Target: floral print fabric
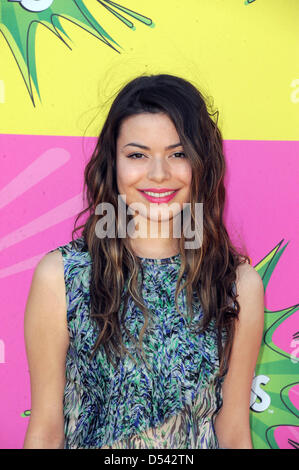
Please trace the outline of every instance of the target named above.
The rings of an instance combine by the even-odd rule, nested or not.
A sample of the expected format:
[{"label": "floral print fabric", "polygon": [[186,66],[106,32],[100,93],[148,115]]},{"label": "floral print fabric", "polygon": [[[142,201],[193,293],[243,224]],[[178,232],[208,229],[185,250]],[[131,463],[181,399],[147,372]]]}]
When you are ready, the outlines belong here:
[{"label": "floral print fabric", "polygon": [[[143,349],[149,369],[141,359],[137,366],[127,354],[121,361],[117,369],[108,361],[104,348],[100,348],[90,362],[89,355],[99,333],[98,325],[89,316],[90,299],[89,288],[92,261],[81,237],[74,246],[71,242],[58,248],[63,257],[67,307],[67,320],[70,342],[66,359],[66,382],[63,399],[65,427],[65,448],[110,448],[188,448],[193,449],[220,448],[214,428],[214,420],[222,404],[221,379],[217,376],[219,365],[215,328],[213,322],[203,334],[196,334],[191,331],[185,318],[178,313],[175,306],[174,295],[181,260],[179,254],[168,258],[160,259],[140,258],[143,275],[142,295],[151,318],[143,338]],[[130,296],[125,314],[125,326],[137,340],[144,321],[142,313]],[[194,298],[193,307],[194,315],[191,326],[197,325],[202,316],[201,304]],[[123,337],[124,344],[135,358],[134,345],[124,332]],[[181,312],[186,310],[185,290],[179,294],[179,305]]]}]

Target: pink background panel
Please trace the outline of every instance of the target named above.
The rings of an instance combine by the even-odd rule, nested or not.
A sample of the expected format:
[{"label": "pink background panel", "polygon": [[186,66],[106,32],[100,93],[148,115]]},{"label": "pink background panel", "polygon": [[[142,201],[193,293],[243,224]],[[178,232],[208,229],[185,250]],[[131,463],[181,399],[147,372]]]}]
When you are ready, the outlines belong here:
[{"label": "pink background panel", "polygon": [[274,438],[280,449],[294,449],[294,448],[289,441],[290,440],[298,443],[299,441],[299,426],[291,426],[281,425],[283,426],[278,426],[274,431]]},{"label": "pink background panel", "polygon": [[[0,135],[0,162],[1,166],[0,197],[1,216],[0,237],[0,286],[1,290],[0,305],[1,316],[0,339],[2,346],[0,356],[0,448],[21,448],[29,418],[20,416],[24,411],[30,409],[30,386],[23,334],[24,311],[34,268],[44,253],[70,240],[75,216],[82,208],[83,172],[95,144],[96,138],[17,135]],[[298,212],[299,141],[225,141],[224,145],[227,164],[226,186],[227,190],[227,203],[225,211],[225,219],[232,241],[241,249],[246,248],[253,264],[257,263],[283,239],[289,243],[272,276],[266,291],[265,304],[268,309],[276,310],[293,305],[298,302],[298,261],[299,243],[298,224],[295,220]],[[281,328],[281,335],[288,334]]]}]

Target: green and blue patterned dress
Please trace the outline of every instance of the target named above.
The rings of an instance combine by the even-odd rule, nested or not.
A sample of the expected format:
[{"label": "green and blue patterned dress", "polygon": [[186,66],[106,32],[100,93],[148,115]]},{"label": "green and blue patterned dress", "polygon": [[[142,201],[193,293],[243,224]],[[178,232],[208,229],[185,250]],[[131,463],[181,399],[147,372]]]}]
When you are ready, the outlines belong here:
[{"label": "green and blue patterned dress", "polygon": [[[214,420],[222,405],[222,378],[217,377],[219,361],[214,323],[202,335],[191,332],[186,320],[176,311],[174,299],[175,288],[181,261],[180,254],[162,259],[140,258],[144,278],[142,294],[151,318],[143,338],[143,347],[150,370],[141,359],[137,365],[127,354],[121,361],[117,370],[108,360],[104,348],[100,349],[90,362],[89,356],[99,333],[97,324],[89,316],[90,297],[89,288],[92,261],[82,238],[78,238],[76,246],[71,243],[57,247],[63,256],[67,306],[67,319],[70,342],[66,359],[66,382],[64,394],[65,449],[82,448],[117,448],[218,449],[219,445],[214,427]],[[130,297],[124,319],[130,333],[137,339],[144,322],[143,314]],[[192,325],[197,324],[203,314],[199,301],[193,300],[194,315]],[[186,310],[185,290],[179,294],[179,309]],[[135,358],[133,346],[124,332],[123,341]]]}]

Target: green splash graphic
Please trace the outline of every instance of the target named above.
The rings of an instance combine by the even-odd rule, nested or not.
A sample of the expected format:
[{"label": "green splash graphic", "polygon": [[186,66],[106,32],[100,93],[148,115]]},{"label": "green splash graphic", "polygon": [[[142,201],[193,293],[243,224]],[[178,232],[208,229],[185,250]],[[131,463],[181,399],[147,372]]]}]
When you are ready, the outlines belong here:
[{"label": "green splash graphic", "polygon": [[[294,354],[290,354],[277,346],[273,341],[273,335],[280,326],[284,322],[297,312],[299,308],[299,304],[277,311],[272,311],[265,309],[265,321],[263,339],[255,370],[255,376],[265,376],[269,379],[266,384],[262,382],[263,387],[262,390],[267,394],[270,399],[270,404],[262,412],[250,411],[250,423],[253,445],[254,448],[274,448],[278,449],[279,447],[274,435],[275,429],[285,427],[287,430],[289,426],[297,429],[299,412],[289,398],[289,390],[294,386],[298,384],[299,372],[299,359]],[[283,239],[264,259],[255,266],[255,268],[262,278],[265,290],[276,266],[287,245],[280,249]],[[289,446],[296,448],[299,443],[291,439],[288,439]],[[290,331],[290,345],[292,348],[292,340],[296,338],[297,332],[293,331],[293,336]]]},{"label": "green splash graphic", "polygon": [[[0,0],[0,31],[4,37],[16,61],[33,104],[35,107],[32,82],[41,102],[37,73],[35,55],[35,45],[37,26],[41,24],[54,34],[70,49],[64,38],[66,36],[71,42],[70,38],[64,30],[60,22],[60,18],[66,19],[96,37],[117,52],[120,53],[117,47],[123,49],[104,29],[97,21],[85,5],[84,0],[55,0],[51,1],[41,0]],[[152,27],[155,26],[151,19],[112,1],[108,0],[98,1],[96,2],[103,7],[125,25],[134,31],[136,29],[132,21],[124,16],[125,15],[139,21],[145,25]],[[40,11],[30,11],[28,5],[35,5],[31,8]],[[45,8],[47,4],[51,6]]]}]

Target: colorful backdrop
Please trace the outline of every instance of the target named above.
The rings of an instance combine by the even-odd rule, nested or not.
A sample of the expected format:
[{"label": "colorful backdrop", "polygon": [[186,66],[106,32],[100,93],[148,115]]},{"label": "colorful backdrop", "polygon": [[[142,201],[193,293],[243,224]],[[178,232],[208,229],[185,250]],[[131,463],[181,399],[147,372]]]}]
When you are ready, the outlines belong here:
[{"label": "colorful backdrop", "polygon": [[24,310],[34,269],[44,253],[70,240],[75,216],[82,208],[83,171],[114,95],[130,79],[141,73],[171,73],[183,76],[199,87],[219,111],[219,124],[223,134],[228,169],[226,177],[227,195],[225,218],[232,240],[241,249],[247,250],[254,266],[263,279],[265,290],[265,322],[264,335],[252,385],[250,416],[254,448],[299,448],[299,358],[298,269],[299,235],[298,231],[299,119],[299,0],[169,0],[122,0],[121,4],[106,0],[0,0],[0,238],[0,277],[1,287],[0,310],[0,448],[21,448],[30,415],[30,383],[23,333]]}]

